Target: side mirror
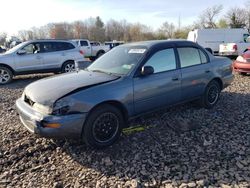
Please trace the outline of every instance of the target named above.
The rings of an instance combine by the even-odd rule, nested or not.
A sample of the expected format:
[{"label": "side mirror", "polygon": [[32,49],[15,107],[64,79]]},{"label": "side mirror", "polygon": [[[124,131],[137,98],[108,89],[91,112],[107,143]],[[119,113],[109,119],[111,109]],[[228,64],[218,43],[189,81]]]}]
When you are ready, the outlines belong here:
[{"label": "side mirror", "polygon": [[17,54],[19,55],[23,55],[27,53],[26,52],[25,50],[18,50]]},{"label": "side mirror", "polygon": [[145,76],[150,75],[154,73],[154,68],[151,66],[143,66],[141,70],[141,75]]}]

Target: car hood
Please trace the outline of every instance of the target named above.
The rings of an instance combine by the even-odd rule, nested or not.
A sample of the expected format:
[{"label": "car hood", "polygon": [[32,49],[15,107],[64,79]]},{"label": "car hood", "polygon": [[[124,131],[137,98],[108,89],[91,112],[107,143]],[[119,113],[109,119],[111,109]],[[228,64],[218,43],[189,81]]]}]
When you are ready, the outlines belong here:
[{"label": "car hood", "polygon": [[42,79],[32,83],[25,88],[24,92],[26,96],[34,102],[45,105],[52,106],[55,101],[64,96],[72,92],[87,88],[115,80],[119,78],[118,76],[110,75],[103,73],[83,71],[78,71],[80,72],[69,73]]}]

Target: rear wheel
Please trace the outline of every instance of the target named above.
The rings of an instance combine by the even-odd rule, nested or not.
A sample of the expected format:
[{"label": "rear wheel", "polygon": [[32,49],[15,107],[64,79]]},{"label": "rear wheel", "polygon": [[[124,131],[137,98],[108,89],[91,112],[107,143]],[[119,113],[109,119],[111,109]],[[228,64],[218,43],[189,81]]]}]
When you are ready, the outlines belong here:
[{"label": "rear wheel", "polygon": [[13,75],[12,71],[9,69],[10,68],[0,66],[0,85],[3,85],[8,83],[12,81]]},{"label": "rear wheel", "polygon": [[113,144],[120,136],[122,129],[123,126],[124,128],[124,119],[121,113],[118,109],[111,105],[106,104],[108,105],[103,105],[96,108],[88,117],[84,127],[83,134],[82,136],[86,143],[92,147],[99,149],[102,148],[107,147]]},{"label": "rear wheel", "polygon": [[214,107],[217,103],[218,102],[221,90],[221,88],[218,82],[214,80],[210,82],[207,86],[205,90],[204,94],[201,99],[201,105],[205,108],[210,109]]},{"label": "rear wheel", "polygon": [[98,53],[96,57],[97,58],[102,57],[100,56],[104,55],[105,52],[102,51],[98,52]]},{"label": "rear wheel", "polygon": [[64,63],[62,68],[62,72],[66,73],[70,72],[74,72],[75,70],[75,63],[71,61],[66,62]]}]

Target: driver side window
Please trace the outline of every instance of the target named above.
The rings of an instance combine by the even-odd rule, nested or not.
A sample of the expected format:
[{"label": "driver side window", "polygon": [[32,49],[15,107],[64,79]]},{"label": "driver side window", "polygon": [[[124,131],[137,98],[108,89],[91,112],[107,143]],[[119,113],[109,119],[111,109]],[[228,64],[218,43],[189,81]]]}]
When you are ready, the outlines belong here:
[{"label": "driver side window", "polygon": [[176,69],[176,64],[175,53],[173,48],[169,48],[169,49],[162,50],[157,52],[148,60],[144,66],[152,66],[154,69],[154,73],[157,73],[172,70]]},{"label": "driver side window", "polygon": [[23,50],[27,53],[24,54],[33,54],[41,52],[40,51],[40,45],[38,44],[32,43],[30,44],[29,44],[22,49]]}]

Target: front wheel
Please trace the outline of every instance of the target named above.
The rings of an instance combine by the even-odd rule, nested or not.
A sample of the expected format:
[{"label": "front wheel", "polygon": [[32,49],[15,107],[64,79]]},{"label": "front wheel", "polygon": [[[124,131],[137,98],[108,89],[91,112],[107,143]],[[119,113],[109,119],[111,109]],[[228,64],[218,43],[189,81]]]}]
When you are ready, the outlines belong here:
[{"label": "front wheel", "polygon": [[12,71],[8,68],[0,66],[0,85],[3,85],[8,83],[12,81],[13,75]]},{"label": "front wheel", "polygon": [[91,113],[87,119],[86,123],[85,123],[82,136],[83,136],[83,138],[87,144],[94,148],[100,149],[112,145],[120,136],[122,129],[123,126],[124,128],[124,119],[121,113],[118,109],[111,105],[106,104],[108,105],[103,105],[98,107],[93,111]]},{"label": "front wheel", "polygon": [[217,103],[218,102],[221,90],[219,83],[216,81],[214,80],[210,82],[207,86],[203,95],[201,99],[201,105],[205,108],[210,109],[214,107]]}]

